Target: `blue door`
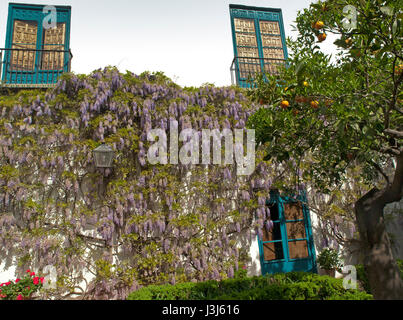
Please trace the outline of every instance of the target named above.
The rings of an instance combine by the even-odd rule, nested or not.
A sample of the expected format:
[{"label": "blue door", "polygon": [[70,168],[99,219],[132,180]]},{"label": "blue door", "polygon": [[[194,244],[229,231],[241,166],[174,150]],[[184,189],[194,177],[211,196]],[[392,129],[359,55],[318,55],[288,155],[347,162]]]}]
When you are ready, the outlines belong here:
[{"label": "blue door", "polygon": [[242,87],[249,87],[248,78],[253,76],[257,73],[276,73],[278,69],[279,65],[283,65],[288,56],[285,40],[285,35],[281,9],[264,8],[230,4],[230,9],[231,23],[235,58],[233,62],[232,70],[235,74],[237,84]]},{"label": "blue door", "polygon": [[5,50],[4,54],[5,58],[3,64],[3,82],[10,84],[51,84],[56,83],[59,76],[64,72],[69,72],[70,55],[69,50],[71,7],[63,6],[56,6],[56,18],[52,27],[48,27],[49,14],[52,12],[44,11],[44,5],[31,5],[10,3],[9,8]]},{"label": "blue door", "polygon": [[306,196],[300,196],[296,199],[281,196],[278,192],[272,192],[270,196],[270,201],[266,204],[270,209],[270,221],[269,226],[264,228],[262,235],[258,237],[262,274],[283,273],[295,271],[317,272],[315,253],[309,210],[306,205]]}]

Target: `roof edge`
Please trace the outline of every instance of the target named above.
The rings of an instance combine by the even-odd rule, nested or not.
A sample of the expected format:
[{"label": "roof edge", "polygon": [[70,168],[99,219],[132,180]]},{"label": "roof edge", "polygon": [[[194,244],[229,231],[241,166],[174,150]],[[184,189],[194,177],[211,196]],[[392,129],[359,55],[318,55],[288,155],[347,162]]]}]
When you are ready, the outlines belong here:
[{"label": "roof edge", "polygon": [[[35,4],[25,3],[9,2],[9,7],[12,6],[19,6],[26,7],[24,6],[31,7],[43,8],[47,6],[46,4]],[[72,8],[72,6],[60,5],[51,5],[57,8],[61,8],[70,9]]]},{"label": "roof edge", "polygon": [[273,12],[277,12],[281,13],[283,11],[279,8],[275,8],[259,7],[243,5],[231,4],[229,4],[229,8],[232,9],[236,9],[253,10],[258,11]]}]

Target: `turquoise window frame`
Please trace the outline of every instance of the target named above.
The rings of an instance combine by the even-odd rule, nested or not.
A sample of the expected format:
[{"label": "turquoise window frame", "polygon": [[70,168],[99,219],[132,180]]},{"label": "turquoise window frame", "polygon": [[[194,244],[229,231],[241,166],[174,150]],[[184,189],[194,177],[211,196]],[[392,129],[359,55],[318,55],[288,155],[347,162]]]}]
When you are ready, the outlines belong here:
[{"label": "turquoise window frame", "polygon": [[[43,19],[50,13],[43,13],[44,5],[27,4],[9,3],[6,34],[5,49],[11,49],[12,47],[14,20],[35,21],[38,25],[38,29],[36,46],[36,50],[41,50],[43,46]],[[35,74],[38,78],[33,82],[37,84],[46,83],[57,83],[57,76],[65,72],[68,72],[68,65],[70,58],[67,52],[64,55],[64,59],[63,70],[42,69],[41,66],[42,60],[38,51],[35,57],[35,63],[34,70],[26,71],[13,71],[3,66],[3,72],[2,77],[3,81],[7,81],[13,83],[19,83],[24,84],[33,80],[31,75]],[[69,52],[70,44],[71,22],[71,6],[59,6],[55,5],[57,18],[57,23],[65,23],[66,27],[65,36],[64,50]],[[10,64],[11,56],[10,51],[5,51],[5,64]]]},{"label": "turquoise window frame", "polygon": [[[306,194],[304,192],[295,199],[287,196],[282,196],[277,192],[270,192],[270,199],[265,205],[273,205],[277,206],[279,216],[279,220],[272,221],[280,224],[281,240],[268,241],[264,241],[257,234],[262,275],[278,273],[284,273],[296,271],[301,271],[317,273],[316,259],[310,214],[307,204]],[[275,243],[278,242],[282,242],[283,257],[282,259],[267,261],[264,258],[264,252],[263,245],[266,243]],[[290,257],[288,243],[296,241],[307,241],[308,257],[304,258],[291,259]],[[302,205],[304,219],[290,220],[285,220],[284,209],[284,204],[300,202]],[[305,238],[293,239],[288,239],[286,222],[300,222],[305,220]]]},{"label": "turquoise window frame", "polygon": [[[249,6],[229,4],[230,11],[231,25],[233,43],[234,57],[238,57],[235,28],[234,19],[237,18],[250,19],[254,20],[256,37],[261,70],[264,70],[263,59],[263,50],[260,27],[260,21],[271,21],[279,23],[281,40],[282,40],[282,46],[285,60],[288,60],[288,53],[286,43],[286,37],[285,35],[283,18],[281,9],[275,8],[253,7]],[[246,79],[241,78],[238,60],[236,60],[236,66],[235,68],[236,78],[240,87],[249,88],[250,86]]]}]

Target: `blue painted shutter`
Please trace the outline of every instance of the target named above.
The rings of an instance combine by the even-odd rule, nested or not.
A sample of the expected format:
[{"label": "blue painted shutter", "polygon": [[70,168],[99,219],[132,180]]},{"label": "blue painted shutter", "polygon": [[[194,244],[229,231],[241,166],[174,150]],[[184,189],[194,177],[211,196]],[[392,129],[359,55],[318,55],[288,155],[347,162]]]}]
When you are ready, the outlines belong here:
[{"label": "blue painted shutter", "polygon": [[317,272],[315,254],[309,210],[306,205],[306,196],[301,196],[296,199],[280,196],[277,192],[272,192],[269,203],[267,204],[270,209],[273,228],[269,231],[264,228],[262,238],[258,237],[259,247],[261,260],[262,274],[273,273],[298,271]]},{"label": "blue painted shutter", "polygon": [[238,5],[230,5],[230,12],[234,51],[235,61],[235,75],[238,85],[242,87],[248,87],[249,85],[247,81],[249,76],[253,77],[254,74],[263,72],[270,73],[274,73],[278,70],[278,65],[283,65],[288,56],[285,41],[285,36],[281,10],[277,9],[250,7]]},{"label": "blue painted shutter", "polygon": [[[66,7],[56,6],[57,14],[57,28],[46,30],[43,26],[43,22],[48,13],[43,12],[44,5],[39,5],[17,4],[11,3],[9,6],[9,13],[7,26],[6,43],[6,49],[24,49],[24,51],[6,51],[5,59],[5,63],[3,67],[3,81],[14,84],[50,84],[56,82],[61,73],[69,71],[70,55],[64,52],[57,52],[54,50],[68,51],[70,43],[70,33],[71,7]],[[50,50],[52,51],[42,52],[38,50]]]}]

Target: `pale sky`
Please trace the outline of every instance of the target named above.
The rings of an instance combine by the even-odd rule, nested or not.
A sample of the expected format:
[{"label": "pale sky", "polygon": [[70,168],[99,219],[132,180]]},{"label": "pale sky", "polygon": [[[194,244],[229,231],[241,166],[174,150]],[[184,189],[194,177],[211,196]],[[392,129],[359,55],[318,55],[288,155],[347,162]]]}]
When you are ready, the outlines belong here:
[{"label": "pale sky", "polygon": [[[54,5],[72,5],[71,49],[74,56],[72,63],[72,71],[79,73],[88,73],[98,68],[110,65],[118,66],[119,70],[123,72],[129,70],[137,74],[146,71],[162,71],[181,86],[199,86],[206,82],[219,86],[231,85],[230,66],[234,55],[233,50],[229,12],[229,3],[262,7],[282,8],[286,36],[296,37],[291,31],[298,11],[308,6],[313,1],[309,0],[172,0],[26,0],[12,0],[15,2]],[[0,47],[4,47],[9,0],[0,0]]]}]

